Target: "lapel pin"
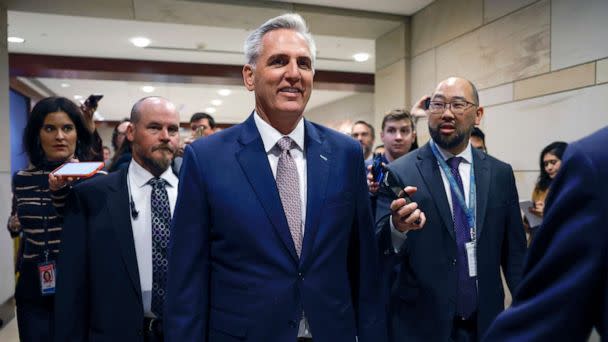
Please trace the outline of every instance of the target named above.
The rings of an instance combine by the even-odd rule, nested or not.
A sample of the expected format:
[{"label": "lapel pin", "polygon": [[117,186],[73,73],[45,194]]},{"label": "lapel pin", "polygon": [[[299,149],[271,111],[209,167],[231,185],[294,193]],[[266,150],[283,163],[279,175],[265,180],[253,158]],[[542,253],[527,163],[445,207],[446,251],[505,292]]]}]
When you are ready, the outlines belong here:
[{"label": "lapel pin", "polygon": [[325,156],[321,155],[320,156],[323,160],[327,161],[327,158]]}]

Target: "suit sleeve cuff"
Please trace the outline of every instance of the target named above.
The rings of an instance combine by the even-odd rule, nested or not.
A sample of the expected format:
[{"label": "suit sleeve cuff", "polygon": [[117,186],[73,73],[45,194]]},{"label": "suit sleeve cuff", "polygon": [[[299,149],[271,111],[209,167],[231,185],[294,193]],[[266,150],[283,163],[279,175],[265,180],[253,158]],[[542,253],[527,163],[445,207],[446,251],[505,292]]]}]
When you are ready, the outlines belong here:
[{"label": "suit sleeve cuff", "polygon": [[391,239],[393,247],[395,253],[398,253],[401,248],[407,237],[407,231],[405,232],[401,232],[395,228],[392,218],[389,217],[389,221],[391,233]]}]

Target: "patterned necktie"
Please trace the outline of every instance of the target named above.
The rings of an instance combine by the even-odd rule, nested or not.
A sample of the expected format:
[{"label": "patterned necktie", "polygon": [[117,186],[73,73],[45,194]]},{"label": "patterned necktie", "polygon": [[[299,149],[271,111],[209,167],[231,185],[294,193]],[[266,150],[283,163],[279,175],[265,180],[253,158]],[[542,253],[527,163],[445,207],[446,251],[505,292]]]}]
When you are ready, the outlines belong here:
[{"label": "patterned necktie", "polygon": [[[477,303],[477,298],[476,277],[469,277],[468,262],[465,244],[471,241],[470,227],[468,227],[468,223],[464,208],[462,208],[454,192],[455,191],[451,191],[454,227],[456,237],[457,249],[457,276],[458,282],[456,311],[459,316],[464,318],[468,318],[476,311]],[[463,184],[458,167],[462,159],[461,157],[452,157],[447,161],[450,166],[451,172],[461,192],[464,198],[464,189]]]},{"label": "patterned necktie", "polygon": [[295,144],[290,137],[284,136],[276,144],[280,148],[281,152],[278,162],[276,177],[276,181],[281,201],[295,247],[298,256],[301,256],[302,242],[302,233],[301,226],[302,222],[301,217],[301,202],[299,184],[299,178],[295,162],[290,153],[290,150]]},{"label": "patterned necktie", "polygon": [[148,182],[152,187],[151,198],[152,220],[152,251],[153,281],[151,311],[160,319],[162,319],[163,309],[163,305],[165,297],[165,290],[167,267],[167,249],[170,231],[169,232],[171,218],[170,205],[166,188],[167,181],[161,178],[153,178]]}]

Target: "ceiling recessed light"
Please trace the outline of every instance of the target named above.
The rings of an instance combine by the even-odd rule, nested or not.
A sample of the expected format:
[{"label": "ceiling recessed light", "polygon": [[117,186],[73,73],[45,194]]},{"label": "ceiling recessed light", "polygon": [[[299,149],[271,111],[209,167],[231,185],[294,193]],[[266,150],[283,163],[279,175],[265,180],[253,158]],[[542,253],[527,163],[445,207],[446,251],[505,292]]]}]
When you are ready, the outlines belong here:
[{"label": "ceiling recessed light", "polygon": [[218,106],[222,105],[222,100],[218,99],[215,99],[210,102],[213,106]]},{"label": "ceiling recessed light", "polygon": [[73,96],[75,100],[80,100],[84,98],[80,95],[75,95]]},{"label": "ceiling recessed light", "polygon": [[146,93],[151,93],[155,91],[155,87],[147,85],[141,88],[142,91]]},{"label": "ceiling recessed light", "polygon": [[369,60],[370,56],[368,53],[357,53],[352,56],[355,61],[358,62],[364,62],[368,60]]},{"label": "ceiling recessed light", "polygon": [[222,96],[229,96],[231,94],[231,90],[229,89],[220,89],[219,91],[218,89],[218,94]]},{"label": "ceiling recessed light", "polygon": [[133,37],[135,38],[131,38],[130,41],[134,46],[142,48],[146,47],[151,43],[150,39],[149,39],[145,37]]},{"label": "ceiling recessed light", "polygon": [[25,39],[20,37],[12,36],[11,36],[7,38],[7,41],[11,43],[24,43],[25,41]]},{"label": "ceiling recessed light", "polygon": [[59,85],[63,88],[66,88],[70,87],[70,84],[66,83],[61,83],[61,85]]},{"label": "ceiling recessed light", "polygon": [[207,107],[206,109],[205,107],[205,112],[209,113],[207,114],[212,114],[216,112],[216,108],[214,107]]}]

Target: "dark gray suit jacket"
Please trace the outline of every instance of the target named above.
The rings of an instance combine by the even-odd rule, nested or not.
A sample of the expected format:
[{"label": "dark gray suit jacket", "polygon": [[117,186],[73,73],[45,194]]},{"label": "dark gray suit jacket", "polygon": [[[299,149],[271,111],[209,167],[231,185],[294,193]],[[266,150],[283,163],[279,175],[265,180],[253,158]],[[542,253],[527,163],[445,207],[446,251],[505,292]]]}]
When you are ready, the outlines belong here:
[{"label": "dark gray suit jacket", "polygon": [[[427,220],[424,229],[409,232],[399,252],[395,253],[392,247],[388,213],[391,199],[381,195],[378,200],[377,231],[385,276],[389,316],[389,334],[394,341],[448,341],[455,315],[457,290],[456,245],[451,212],[437,161],[432,152],[430,145],[426,145],[391,163],[389,167],[404,185],[416,186],[418,190],[412,197],[426,215]],[[497,314],[503,310],[504,295],[500,272],[502,265],[510,290],[514,289],[520,281],[526,246],[526,241],[519,208],[518,197],[512,168],[507,164],[473,148],[474,169],[477,191],[477,222],[478,306],[477,316],[479,337],[485,331]]]}]

